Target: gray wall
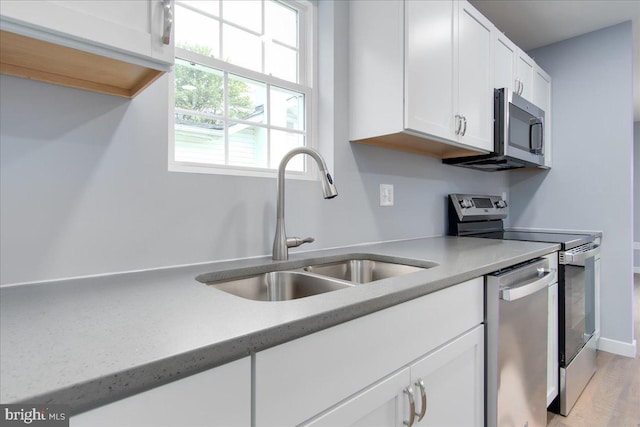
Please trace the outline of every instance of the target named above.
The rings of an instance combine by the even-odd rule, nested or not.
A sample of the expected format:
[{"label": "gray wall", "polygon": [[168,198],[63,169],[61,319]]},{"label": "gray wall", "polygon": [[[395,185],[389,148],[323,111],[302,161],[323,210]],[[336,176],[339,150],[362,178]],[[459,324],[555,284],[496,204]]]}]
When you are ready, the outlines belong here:
[{"label": "gray wall", "polygon": [[[633,181],[634,193],[634,242],[640,245],[640,122],[635,122],[634,125],[634,177]],[[640,248],[634,251],[634,265],[636,273],[640,273]]]},{"label": "gray wall", "polygon": [[601,274],[601,334],[605,338],[631,344],[633,340],[632,218],[632,161],[633,125],[632,38],[631,23],[627,22],[529,52],[542,67],[552,76],[553,166],[549,172],[517,172],[510,175],[511,221],[513,226],[603,231]]},{"label": "gray wall", "polygon": [[[275,224],[275,179],[253,178],[167,172],[167,144],[168,104],[167,77],[163,77],[132,101],[1,75],[0,82],[1,200],[0,246],[1,284],[8,284],[270,254]],[[436,159],[348,143],[348,83],[346,29],[348,10],[346,2],[321,2],[322,23],[320,88],[321,140],[334,149],[334,173],[340,196],[327,202],[321,198],[318,182],[287,181],[287,232],[292,235],[316,237],[316,243],[302,248],[306,250],[386,240],[445,234],[445,195],[451,192],[508,192],[508,173],[487,173],[446,166]],[[378,206],[379,183],[395,185],[395,207],[382,208]]]}]

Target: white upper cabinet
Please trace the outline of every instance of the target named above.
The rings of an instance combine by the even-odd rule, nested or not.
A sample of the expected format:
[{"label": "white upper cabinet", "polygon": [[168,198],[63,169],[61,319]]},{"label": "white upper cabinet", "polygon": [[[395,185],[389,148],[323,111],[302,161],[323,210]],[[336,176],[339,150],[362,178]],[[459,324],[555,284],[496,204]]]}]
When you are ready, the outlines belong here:
[{"label": "white upper cabinet", "polygon": [[389,1],[350,1],[350,140],[444,158],[490,151],[493,147],[492,124],[492,94],[491,23],[468,3],[448,0],[436,1]]},{"label": "white upper cabinet", "polygon": [[457,97],[457,113],[461,118],[461,129],[458,133],[458,140],[462,143],[491,152],[493,148],[493,106],[491,42],[492,25],[489,21],[467,2],[453,2],[458,8],[457,49],[455,49],[458,59],[457,65],[458,85],[454,92]]},{"label": "white upper cabinet", "polygon": [[508,88],[528,100],[532,102],[534,81],[534,69],[536,66],[534,60],[518,47],[508,38],[496,29],[493,36],[494,54],[494,63],[493,84],[494,88]]},{"label": "white upper cabinet", "polygon": [[525,53],[522,50],[518,49],[516,70],[517,92],[524,98],[530,101],[532,100],[533,88],[534,68],[535,64],[532,58],[531,58]]},{"label": "white upper cabinet", "polygon": [[551,141],[552,112],[551,109],[551,77],[535,63],[534,69],[532,95],[532,102],[544,110],[545,114],[544,131],[544,144],[545,166],[550,168],[552,160]]},{"label": "white upper cabinet", "polygon": [[173,16],[173,6],[171,1],[155,0],[126,1],[122,0],[93,0],[89,1],[71,0],[39,0],[33,1],[3,0],[0,12],[0,23],[2,31],[2,73],[122,96],[132,97],[163,73],[170,70],[174,60],[174,49],[171,35]]},{"label": "white upper cabinet", "polygon": [[520,49],[502,33],[496,30],[493,35],[493,49],[494,55],[493,88],[508,88],[545,111],[544,145],[545,167],[550,168],[552,159],[551,134],[551,77],[530,57]]},{"label": "white upper cabinet", "polygon": [[406,101],[405,118],[405,128],[412,131],[438,136],[452,140],[457,140],[455,132],[455,98],[453,90],[457,85],[455,62],[457,57],[454,53],[456,42],[454,35],[454,3],[450,1],[407,1],[405,5],[406,27],[406,51],[404,96]]},{"label": "white upper cabinet", "polygon": [[517,89],[516,77],[517,75],[516,68],[518,52],[518,47],[500,31],[494,31],[494,75],[493,84],[494,88],[508,88],[515,92]]}]

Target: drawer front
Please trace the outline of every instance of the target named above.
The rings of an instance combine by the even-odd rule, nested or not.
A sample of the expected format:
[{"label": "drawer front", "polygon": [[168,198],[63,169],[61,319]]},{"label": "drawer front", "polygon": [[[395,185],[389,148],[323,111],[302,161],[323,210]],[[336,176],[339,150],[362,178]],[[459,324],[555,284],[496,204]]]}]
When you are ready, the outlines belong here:
[{"label": "drawer front", "polygon": [[457,336],[483,322],[483,278],[477,278],[463,283],[345,323],[261,352],[256,354],[255,377],[255,395],[256,423],[257,427],[270,426],[295,425],[319,413]]},{"label": "drawer front", "polygon": [[250,426],[251,420],[251,362],[249,356],[241,359],[176,381],[71,417],[70,427],[164,427],[187,426],[213,426],[238,427]]}]

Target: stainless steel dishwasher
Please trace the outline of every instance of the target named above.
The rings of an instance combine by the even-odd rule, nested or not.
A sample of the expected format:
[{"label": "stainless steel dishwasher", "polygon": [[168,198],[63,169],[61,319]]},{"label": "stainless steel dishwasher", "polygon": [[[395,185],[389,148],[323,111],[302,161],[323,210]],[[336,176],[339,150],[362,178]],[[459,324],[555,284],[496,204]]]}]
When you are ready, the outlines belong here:
[{"label": "stainless steel dishwasher", "polygon": [[546,411],[547,369],[547,331],[548,287],[554,276],[549,270],[548,259],[539,258],[486,276],[485,284],[486,350],[486,405],[487,427],[545,427],[547,423]]}]

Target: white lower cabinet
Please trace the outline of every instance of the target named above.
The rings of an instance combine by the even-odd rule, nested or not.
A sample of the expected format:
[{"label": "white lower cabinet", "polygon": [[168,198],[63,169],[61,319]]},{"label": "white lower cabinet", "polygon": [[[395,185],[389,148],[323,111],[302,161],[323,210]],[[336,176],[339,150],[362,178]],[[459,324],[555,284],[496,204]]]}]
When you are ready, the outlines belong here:
[{"label": "white lower cabinet", "polygon": [[251,425],[251,358],[247,357],[185,378],[74,416],[70,418],[70,427],[98,427],[102,426],[135,427],[173,427],[177,426],[194,427],[206,426],[245,427]]},{"label": "white lower cabinet", "polygon": [[179,380],[74,416],[70,420],[71,427],[129,426],[144,427],[255,426],[378,426],[401,427],[410,422],[415,426],[482,426],[484,421],[484,279],[480,277],[447,288],[288,342],[255,354],[253,364],[249,357]]},{"label": "white lower cabinet", "polygon": [[403,425],[403,404],[407,397],[403,391],[411,384],[410,368],[405,368],[400,371],[374,384],[360,393],[326,412],[300,425],[302,426],[325,427],[348,426],[352,427],[387,426]]},{"label": "white lower cabinet", "polygon": [[416,421],[414,425],[425,425],[428,419],[434,425],[483,425],[483,413],[483,278],[471,280],[257,353],[255,360],[255,426],[312,425],[343,426],[402,426],[409,418],[409,403],[404,388],[412,387],[417,412],[421,412],[421,392],[414,383],[420,379],[424,382],[427,402],[433,402],[421,424]]},{"label": "white lower cabinet", "polygon": [[[401,370],[378,382],[332,409],[301,425],[306,426],[321,427],[350,426],[442,426],[483,426],[484,420],[484,328],[480,325]],[[414,417],[410,416],[412,409],[408,393],[412,393]]]}]

